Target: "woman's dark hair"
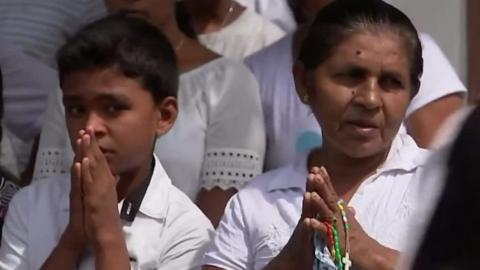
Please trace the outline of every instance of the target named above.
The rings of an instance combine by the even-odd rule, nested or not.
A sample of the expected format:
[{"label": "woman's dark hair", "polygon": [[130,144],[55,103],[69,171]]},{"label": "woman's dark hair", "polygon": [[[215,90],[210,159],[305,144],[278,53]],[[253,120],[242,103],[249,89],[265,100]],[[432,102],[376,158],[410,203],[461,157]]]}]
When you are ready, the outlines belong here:
[{"label": "woman's dark hair", "polygon": [[316,68],[330,57],[334,52],[337,46],[346,39],[356,33],[385,31],[392,31],[400,35],[409,54],[410,74],[413,90],[412,97],[416,94],[420,86],[420,80],[423,70],[422,48],[416,29],[408,17],[398,9],[380,0],[336,0],[321,9],[312,23],[300,50],[299,59],[304,65],[307,70],[312,70]]},{"label": "woman's dark hair", "polygon": [[61,86],[64,80],[69,74],[80,71],[101,68],[99,69],[113,68],[128,77],[137,80],[144,88],[150,92],[156,102],[162,101],[165,97],[172,96],[176,97],[178,85],[178,72],[174,50],[164,35],[156,28],[142,19],[136,18],[127,12],[120,12],[106,17],[86,26],[77,33],[62,46],[57,55],[60,82]]},{"label": "woman's dark hair", "polygon": [[413,270],[434,269],[480,269],[479,253],[480,235],[478,230],[480,222],[480,169],[480,107],[476,107],[468,117],[453,145],[447,164],[447,172],[446,181],[443,191],[419,249],[412,268]]},{"label": "woman's dark hair", "polygon": [[179,1],[175,2],[175,13],[177,24],[179,28],[184,34],[190,38],[195,39],[197,39],[197,34],[193,26],[192,17],[188,10],[185,6],[184,2],[177,2]]}]

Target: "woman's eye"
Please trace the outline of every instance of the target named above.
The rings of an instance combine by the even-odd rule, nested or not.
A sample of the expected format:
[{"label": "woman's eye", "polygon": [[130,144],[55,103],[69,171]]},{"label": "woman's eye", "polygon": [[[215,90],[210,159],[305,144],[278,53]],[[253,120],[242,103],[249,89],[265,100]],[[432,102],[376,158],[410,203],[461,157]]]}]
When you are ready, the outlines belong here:
[{"label": "woman's eye", "polygon": [[381,80],[381,84],[382,84],[384,89],[389,90],[395,90],[402,89],[403,87],[403,83],[399,80],[395,78],[391,77],[386,77]]},{"label": "woman's eye", "polygon": [[359,69],[352,69],[348,70],[336,73],[334,76],[338,82],[345,85],[352,86],[360,82],[364,79],[365,73],[363,70]]}]

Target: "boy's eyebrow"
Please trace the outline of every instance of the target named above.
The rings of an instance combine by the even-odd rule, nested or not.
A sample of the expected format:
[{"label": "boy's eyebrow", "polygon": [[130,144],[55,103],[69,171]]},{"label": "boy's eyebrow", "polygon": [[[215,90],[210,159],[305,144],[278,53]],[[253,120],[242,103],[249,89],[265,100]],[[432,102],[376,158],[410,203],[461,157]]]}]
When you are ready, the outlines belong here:
[{"label": "boy's eyebrow", "polygon": [[[113,93],[103,93],[96,96],[95,99],[106,100],[119,100],[117,99],[124,100],[128,100],[128,98],[126,95],[119,93],[111,94]],[[68,95],[63,95],[63,99],[62,99],[64,103],[69,102],[69,103],[82,101],[83,99],[81,96],[77,95],[70,95],[66,94]]]}]

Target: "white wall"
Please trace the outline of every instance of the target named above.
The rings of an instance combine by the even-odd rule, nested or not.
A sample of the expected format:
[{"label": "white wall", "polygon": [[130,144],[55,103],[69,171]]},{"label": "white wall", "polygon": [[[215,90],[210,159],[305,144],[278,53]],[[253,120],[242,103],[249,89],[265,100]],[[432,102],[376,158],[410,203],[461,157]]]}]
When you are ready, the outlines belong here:
[{"label": "white wall", "polygon": [[407,14],[413,21],[419,30],[428,33],[436,40],[455,68],[463,81],[466,82],[467,66],[467,50],[466,27],[466,0],[390,0],[391,3],[399,8]]}]

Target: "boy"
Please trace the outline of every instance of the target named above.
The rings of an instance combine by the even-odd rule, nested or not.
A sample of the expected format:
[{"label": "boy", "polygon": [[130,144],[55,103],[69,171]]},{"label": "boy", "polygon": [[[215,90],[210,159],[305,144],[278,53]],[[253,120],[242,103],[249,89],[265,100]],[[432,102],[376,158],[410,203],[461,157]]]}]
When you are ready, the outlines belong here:
[{"label": "boy", "polygon": [[174,187],[153,152],[156,137],[165,134],[172,126],[177,115],[176,95],[178,78],[174,51],[166,39],[156,28],[141,20],[124,13],[102,19],[83,29],[61,48],[58,55],[58,65],[68,132],[75,155],[71,171],[71,179],[50,179],[38,182],[23,190],[13,199],[6,220],[0,253],[0,269],[7,269],[150,269],[199,269],[203,246],[209,241],[212,230],[210,222],[188,198]]}]

